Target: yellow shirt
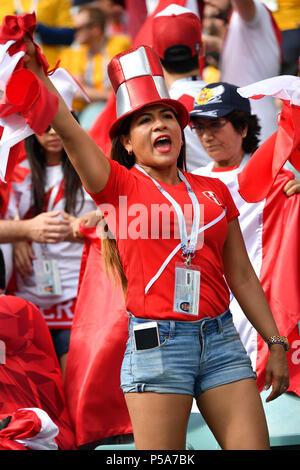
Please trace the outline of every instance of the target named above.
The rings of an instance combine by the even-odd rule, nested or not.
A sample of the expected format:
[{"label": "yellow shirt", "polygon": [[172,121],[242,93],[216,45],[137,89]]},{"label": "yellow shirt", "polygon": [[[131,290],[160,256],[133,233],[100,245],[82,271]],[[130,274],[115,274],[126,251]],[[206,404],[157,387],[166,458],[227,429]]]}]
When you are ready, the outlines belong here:
[{"label": "yellow shirt", "polygon": [[[33,11],[32,9],[36,4],[36,13],[37,21],[51,27],[73,27],[73,20],[71,14],[71,10],[72,4],[71,0],[0,0],[0,22],[2,22],[4,16],[8,15],[29,13]],[[65,47],[55,46],[47,46],[42,44],[42,50],[45,55],[50,66],[50,68],[54,67],[57,61],[60,57]],[[20,6],[20,11],[17,11],[18,6]]]},{"label": "yellow shirt", "polygon": [[286,30],[298,28],[300,25],[300,0],[277,0],[277,11],[274,11],[273,14],[278,26],[282,30]]},{"label": "yellow shirt", "polygon": [[[101,90],[111,87],[107,72],[107,66],[110,61],[115,55],[124,51],[131,47],[131,42],[129,37],[125,35],[116,35],[106,39],[105,46],[100,53],[93,55],[89,55],[87,46],[83,46],[75,45],[65,52],[62,57],[61,65],[80,81],[82,80],[89,86]],[[76,110],[82,109],[85,105],[77,103],[72,104]]]}]

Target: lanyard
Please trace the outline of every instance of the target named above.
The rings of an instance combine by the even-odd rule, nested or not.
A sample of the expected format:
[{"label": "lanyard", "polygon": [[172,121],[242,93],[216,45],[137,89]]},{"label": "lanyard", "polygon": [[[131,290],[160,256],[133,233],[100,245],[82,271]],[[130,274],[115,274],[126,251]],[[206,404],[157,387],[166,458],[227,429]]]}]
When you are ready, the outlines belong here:
[{"label": "lanyard", "polygon": [[[179,250],[182,244],[178,244],[174,249],[168,256],[162,264],[158,271],[148,283],[145,289],[145,294],[148,294],[147,293],[151,287],[156,281],[160,276],[166,267]],[[202,233],[203,232],[216,224],[225,217],[226,213],[226,209],[223,210],[223,211],[218,217],[207,224],[203,226],[199,229],[198,234]]]},{"label": "lanyard", "polygon": [[191,259],[195,254],[198,236],[198,232],[200,220],[200,206],[194,191],[185,177],[182,172],[178,168],[178,174],[180,179],[185,183],[188,194],[192,202],[193,208],[193,221],[190,236],[187,235],[187,229],[185,220],[183,212],[180,206],[170,194],[153,178],[142,168],[139,165],[135,164],[136,168],[150,178],[159,190],[169,201],[173,207],[176,213],[178,219],[181,243],[182,256],[186,259],[186,263],[189,264]]}]

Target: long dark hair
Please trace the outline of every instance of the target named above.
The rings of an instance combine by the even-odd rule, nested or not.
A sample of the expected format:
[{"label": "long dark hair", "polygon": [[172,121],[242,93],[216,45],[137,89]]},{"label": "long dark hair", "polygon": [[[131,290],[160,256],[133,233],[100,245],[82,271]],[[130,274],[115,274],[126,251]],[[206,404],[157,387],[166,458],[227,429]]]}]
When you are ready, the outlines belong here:
[{"label": "long dark hair", "polygon": [[[25,139],[25,146],[26,154],[31,170],[33,190],[33,214],[37,215],[45,210],[46,194],[45,196],[46,174],[46,155],[44,149],[34,134]],[[84,201],[82,184],[79,177],[68,158],[64,149],[62,149],[61,165],[63,173],[64,181],[65,205],[64,209],[68,214],[76,215],[82,208]],[[77,211],[76,210],[77,191],[80,190],[82,200],[81,205]]]}]

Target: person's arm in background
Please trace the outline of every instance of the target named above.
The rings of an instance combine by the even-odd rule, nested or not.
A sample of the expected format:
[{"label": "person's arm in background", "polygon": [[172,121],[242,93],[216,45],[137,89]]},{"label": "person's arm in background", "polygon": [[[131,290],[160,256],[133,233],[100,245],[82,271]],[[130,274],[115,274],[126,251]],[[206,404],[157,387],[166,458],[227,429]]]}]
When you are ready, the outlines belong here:
[{"label": "person's arm in background", "polygon": [[292,179],[294,180],[290,180],[284,187],[283,190],[288,197],[289,197],[295,194],[300,193],[300,180],[298,179]]},{"label": "person's arm in background", "polygon": [[37,32],[41,40],[44,44],[51,45],[71,45],[74,40],[75,32],[74,28],[60,27],[62,28],[56,27],[51,27],[46,25],[42,23],[38,23],[36,28],[36,32]]},{"label": "person's arm in background", "polygon": [[239,15],[244,21],[249,22],[254,18],[256,9],[255,4],[253,0],[232,0],[231,2],[233,7]]},{"label": "person's arm in background", "polygon": [[30,242],[45,243],[56,243],[67,239],[73,235],[71,222],[66,213],[59,211],[51,211],[42,213],[30,219],[20,220],[21,219],[9,220],[0,220],[0,243],[12,243],[14,250],[14,263],[17,270],[23,278],[32,272],[32,260],[36,258]]},{"label": "person's arm in background", "polygon": [[58,217],[61,213],[61,211],[53,211],[42,213],[33,218],[24,220],[0,220],[0,243],[8,243],[20,241],[34,241],[40,243],[55,243],[64,239],[72,232],[72,227],[69,219],[62,214],[64,217]]}]

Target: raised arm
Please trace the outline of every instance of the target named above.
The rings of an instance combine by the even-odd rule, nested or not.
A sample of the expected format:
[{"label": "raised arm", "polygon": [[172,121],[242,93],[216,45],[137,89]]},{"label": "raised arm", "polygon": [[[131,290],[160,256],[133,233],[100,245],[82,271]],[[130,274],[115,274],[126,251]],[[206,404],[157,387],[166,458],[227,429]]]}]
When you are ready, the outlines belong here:
[{"label": "raised arm", "polygon": [[101,150],[88,134],[77,122],[72,115],[58,92],[50,80],[45,74],[43,69],[37,61],[35,51],[35,47],[29,36],[26,36],[27,52],[24,58],[24,66],[29,69],[45,84],[48,89],[58,97],[59,103],[57,112],[51,124],[64,143],[63,144],[68,156],[79,176],[85,188],[90,192],[97,193],[105,187],[109,176],[110,168],[109,161]]},{"label": "raised arm", "polygon": [[253,0],[232,0],[232,5],[242,19],[247,22],[251,21],[254,18],[255,14],[255,4]]},{"label": "raised arm", "polygon": [[[260,335],[265,341],[271,337],[280,335],[263,289],[249,260],[237,218],[228,224],[228,232],[227,239],[224,246],[223,259],[226,279],[232,292],[246,316],[251,323]],[[288,385],[288,371],[286,354],[281,344],[273,344],[270,349],[270,356],[267,364],[265,384],[268,389],[273,381],[272,391],[267,400],[270,401],[283,393]]]}]

